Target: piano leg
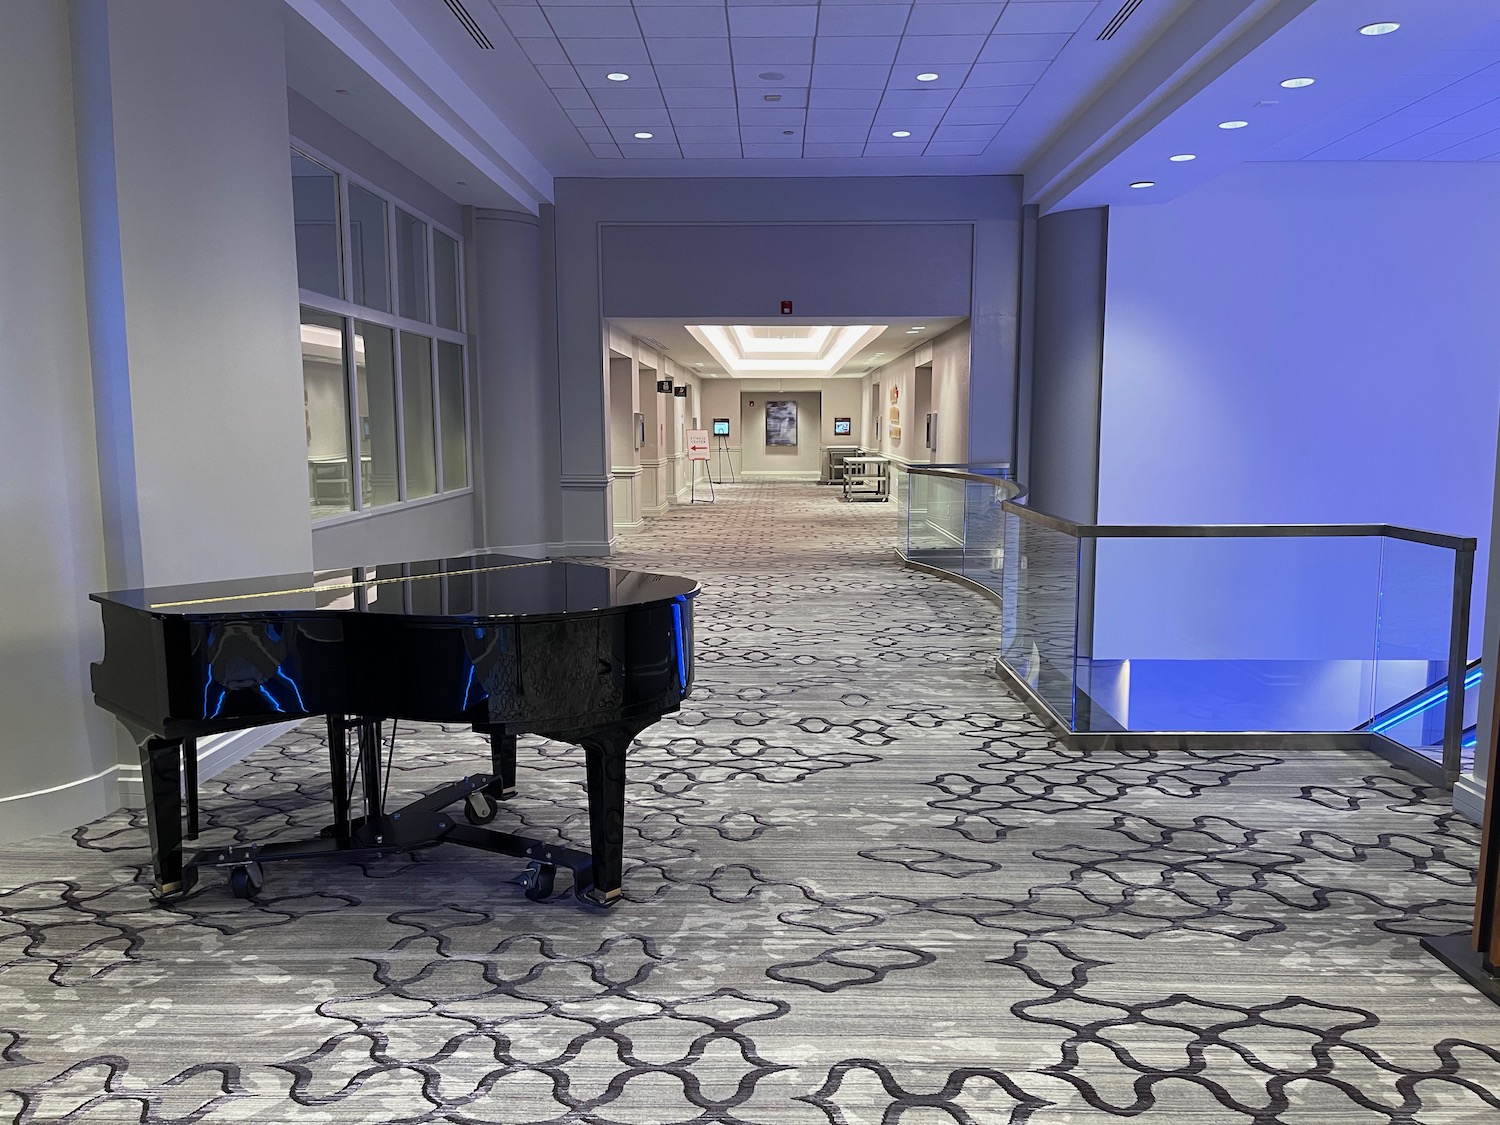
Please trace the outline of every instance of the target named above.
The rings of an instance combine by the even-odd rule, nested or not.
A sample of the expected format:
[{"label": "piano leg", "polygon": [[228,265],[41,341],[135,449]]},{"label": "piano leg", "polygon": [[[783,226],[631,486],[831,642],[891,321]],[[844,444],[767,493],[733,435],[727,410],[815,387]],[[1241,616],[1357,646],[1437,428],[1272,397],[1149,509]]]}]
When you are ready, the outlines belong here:
[{"label": "piano leg", "polygon": [[381,721],[361,718],[358,722],[358,740],[363,778],[362,787],[365,811],[363,823],[372,835],[375,843],[383,842],[382,821],[383,812],[382,801]]},{"label": "piano leg", "polygon": [[199,783],[197,741],[193,736],[182,739],[182,758],[184,770],[184,789],[186,797],[188,823],[187,836],[197,839],[200,829],[199,806]]},{"label": "piano leg", "polygon": [[491,730],[489,736],[491,751],[492,769],[495,779],[488,791],[502,801],[514,796],[517,790],[517,736],[499,733]]},{"label": "piano leg", "polygon": [[579,739],[586,755],[586,779],[593,872],[592,886],[575,888],[579,897],[599,906],[612,906],[621,894],[623,859],[623,838],[626,753],[639,727],[606,727],[590,732]]},{"label": "piano leg", "polygon": [[348,775],[348,722],[343,715],[329,715],[327,721],[328,742],[333,813],[334,819],[329,835],[341,840],[347,839],[350,831],[349,815],[350,809],[350,797]]},{"label": "piano leg", "polygon": [[139,742],[149,835],[155,877],[151,894],[159,900],[188,891],[196,880],[196,867],[184,869],[182,849],[183,835],[183,740],[171,740],[149,737]]}]

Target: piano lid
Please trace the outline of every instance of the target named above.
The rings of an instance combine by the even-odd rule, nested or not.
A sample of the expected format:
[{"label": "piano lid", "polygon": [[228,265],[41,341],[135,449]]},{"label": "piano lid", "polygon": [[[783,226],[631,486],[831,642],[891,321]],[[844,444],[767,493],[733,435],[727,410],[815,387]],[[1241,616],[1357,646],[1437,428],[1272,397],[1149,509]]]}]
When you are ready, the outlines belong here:
[{"label": "piano lid", "polygon": [[95,593],[90,597],[156,615],[211,618],[294,612],[357,612],[440,618],[531,618],[625,609],[695,595],[700,587],[690,579],[611,567],[486,553],[471,556],[246,579]]}]

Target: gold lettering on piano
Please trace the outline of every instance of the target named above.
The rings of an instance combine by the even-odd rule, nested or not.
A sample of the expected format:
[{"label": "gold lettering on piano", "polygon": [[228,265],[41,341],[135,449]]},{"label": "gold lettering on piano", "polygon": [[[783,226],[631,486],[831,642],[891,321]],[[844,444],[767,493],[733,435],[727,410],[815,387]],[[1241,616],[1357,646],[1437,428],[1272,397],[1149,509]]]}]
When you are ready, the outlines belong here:
[{"label": "gold lettering on piano", "polygon": [[[169,602],[152,603],[149,608],[157,610],[303,594],[315,594],[343,590],[352,590],[369,587],[431,579],[462,576],[549,565],[555,560],[538,560],[495,566],[443,571],[427,574],[414,574],[388,578],[371,578],[366,580],[323,583],[311,586]],[[376,571],[380,567],[365,568]]]}]

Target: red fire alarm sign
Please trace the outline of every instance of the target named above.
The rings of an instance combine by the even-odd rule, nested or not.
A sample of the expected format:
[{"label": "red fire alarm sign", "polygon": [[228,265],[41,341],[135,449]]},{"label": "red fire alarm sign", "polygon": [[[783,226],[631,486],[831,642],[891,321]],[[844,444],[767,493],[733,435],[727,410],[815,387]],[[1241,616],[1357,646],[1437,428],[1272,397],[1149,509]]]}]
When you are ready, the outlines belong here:
[{"label": "red fire alarm sign", "polygon": [[792,315],[793,311],[793,301],[780,301],[780,307],[781,315]]}]

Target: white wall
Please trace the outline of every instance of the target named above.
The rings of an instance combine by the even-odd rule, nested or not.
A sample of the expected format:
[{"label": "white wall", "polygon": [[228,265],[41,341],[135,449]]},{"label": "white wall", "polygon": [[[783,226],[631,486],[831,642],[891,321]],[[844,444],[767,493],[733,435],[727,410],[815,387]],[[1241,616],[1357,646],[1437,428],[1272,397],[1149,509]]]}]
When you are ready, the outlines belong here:
[{"label": "white wall", "polygon": [[[983,419],[975,424],[969,407],[971,330],[966,322],[902,355],[864,377],[863,436],[862,445],[905,463],[965,464],[969,459],[971,424],[986,425]],[[938,415],[937,450],[925,449],[925,410],[919,413],[916,391],[916,367],[932,365],[930,410]],[[875,406],[869,399],[878,383],[880,397],[878,434],[871,432]],[[899,441],[892,429],[892,409],[899,411]],[[891,386],[899,388],[897,402],[891,402]]]},{"label": "white wall", "polygon": [[[0,7],[0,528],[0,569],[6,584],[0,623],[0,841],[67,829],[114,806],[115,781],[108,771],[116,761],[114,720],[93,705],[87,665],[103,651],[97,610],[86,597],[105,585],[105,565],[86,314],[67,7],[49,0],[18,0]],[[23,800],[4,799],[59,785],[71,788]]]},{"label": "white wall", "polygon": [[[749,476],[781,477],[795,479],[818,479],[821,463],[820,436],[823,430],[822,392],[806,385],[815,381],[773,380],[740,380],[740,426],[742,459],[742,472]],[[796,446],[770,446],[766,444],[765,405],[768,400],[789,400],[796,403],[797,411],[798,440]]]},{"label": "white wall", "polygon": [[[1110,215],[1100,459],[1099,520],[1112,523],[1391,522],[1480,538],[1480,571],[1487,559],[1500,393],[1500,167],[1492,164],[1308,162],[1248,165],[1166,205],[1114,209]],[[1146,605],[1128,573],[1113,585],[1101,568],[1098,624],[1104,639],[1148,627],[1150,619],[1110,620],[1109,608]],[[1225,595],[1222,586],[1200,590],[1205,603]],[[1476,611],[1482,603],[1483,573],[1474,587]]]}]

